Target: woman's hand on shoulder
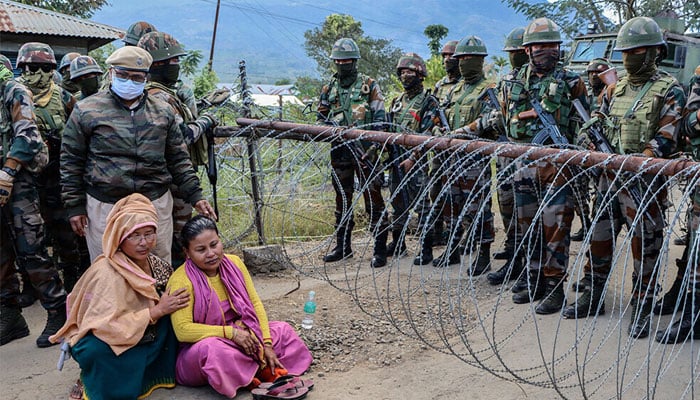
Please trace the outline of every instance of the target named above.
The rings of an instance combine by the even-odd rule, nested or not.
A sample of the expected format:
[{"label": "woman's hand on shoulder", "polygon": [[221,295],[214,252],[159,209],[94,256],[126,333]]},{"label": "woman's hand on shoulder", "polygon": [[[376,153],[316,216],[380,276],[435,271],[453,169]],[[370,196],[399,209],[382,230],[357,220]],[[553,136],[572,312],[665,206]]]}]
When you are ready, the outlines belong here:
[{"label": "woman's hand on shoulder", "polygon": [[160,300],[154,308],[158,308],[162,314],[160,316],[168,315],[174,312],[183,308],[187,307],[189,303],[189,294],[184,287],[173,291],[170,289],[162,295]]}]

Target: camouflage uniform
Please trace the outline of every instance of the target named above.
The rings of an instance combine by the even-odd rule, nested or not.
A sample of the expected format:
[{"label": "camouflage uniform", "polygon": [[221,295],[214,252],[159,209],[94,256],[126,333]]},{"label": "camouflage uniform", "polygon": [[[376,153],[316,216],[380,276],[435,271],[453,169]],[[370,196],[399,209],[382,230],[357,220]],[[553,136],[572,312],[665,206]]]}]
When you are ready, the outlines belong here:
[{"label": "camouflage uniform", "polygon": [[61,60],[58,66],[57,71],[62,77],[61,81],[60,86],[69,93],[74,96],[78,96],[80,92],[79,87],[72,81],[72,77],[70,73],[70,65],[72,61],[76,58],[80,56],[80,53],[74,52],[69,52],[64,55]]},{"label": "camouflage uniform", "polygon": [[[534,310],[540,314],[550,314],[560,311],[564,303],[563,282],[568,266],[571,224],[574,211],[574,202],[572,188],[569,183],[575,174],[574,170],[545,160],[533,161],[517,159],[514,163],[516,169],[514,180],[515,200],[519,231],[523,233],[522,241],[518,244],[520,251],[516,257],[524,256],[529,273],[522,275],[529,284],[513,296],[514,303],[523,303],[543,299]],[[529,24],[525,31],[523,44],[529,52],[530,62],[521,69],[510,86],[504,109],[507,114],[509,140],[519,143],[530,143],[543,126],[538,116],[523,118],[521,113],[532,109],[531,101],[538,101],[544,110],[552,115],[561,133],[571,143],[576,134],[578,126],[572,117],[573,109],[570,102],[578,98],[585,106],[587,94],[584,82],[579,75],[565,69],[558,63],[560,35],[558,26],[546,18],[538,18]],[[538,209],[542,213],[535,219]]]},{"label": "camouflage uniform", "polygon": [[[329,262],[352,256],[351,243],[351,234],[354,223],[353,211],[350,205],[354,197],[354,176],[356,175],[362,186],[367,188],[363,191],[366,212],[370,219],[370,229],[375,236],[386,231],[388,224],[385,212],[385,206],[381,191],[381,182],[376,172],[367,165],[376,163],[376,157],[371,150],[371,143],[360,141],[359,146],[367,155],[367,163],[359,161],[359,149],[355,148],[359,143],[344,143],[334,144],[331,150],[331,165],[333,169],[333,185],[335,192],[335,205],[336,247],[323,259]],[[339,125],[381,129],[386,121],[383,95],[377,82],[371,78],[355,72],[356,78],[351,82],[341,83],[342,78],[337,72],[328,84],[323,87],[320,96],[318,110],[319,121],[326,123],[335,123]],[[333,60],[353,59],[355,64],[360,57],[357,46],[352,39],[343,38],[335,42],[331,56]]]}]

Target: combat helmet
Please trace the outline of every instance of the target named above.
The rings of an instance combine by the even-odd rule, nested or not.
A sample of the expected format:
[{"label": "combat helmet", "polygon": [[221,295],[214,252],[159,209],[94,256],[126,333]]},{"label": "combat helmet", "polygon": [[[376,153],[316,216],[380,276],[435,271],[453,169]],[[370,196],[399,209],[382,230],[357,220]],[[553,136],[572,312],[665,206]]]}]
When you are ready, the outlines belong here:
[{"label": "combat helmet", "polygon": [[665,45],[663,34],[658,24],[652,19],[648,17],[634,17],[626,22],[620,29],[617,35],[616,45],[614,51],[623,51],[641,47],[646,47],[661,46]]},{"label": "combat helmet", "polygon": [[525,28],[523,35],[523,41],[522,45],[525,46],[542,43],[562,43],[560,28],[555,22],[547,18],[542,17],[534,20]]},{"label": "combat helmet", "polygon": [[452,57],[456,57],[468,55],[485,56],[487,55],[487,50],[485,45],[482,39],[476,36],[467,36],[459,41],[455,48],[455,52]]},{"label": "combat helmet", "polygon": [[400,75],[400,69],[408,69],[416,72],[419,76],[427,77],[427,69],[423,59],[419,55],[415,53],[406,53],[400,57],[396,67],[397,75]]},{"label": "combat helmet", "polygon": [[360,54],[359,47],[353,39],[349,38],[341,38],[336,41],[333,46],[330,56],[331,60],[354,59],[361,59]]},{"label": "combat helmet", "polygon": [[447,42],[446,42],[444,46],[442,48],[440,54],[444,56],[444,55],[449,54],[451,55],[455,53],[456,46],[460,42],[456,40],[451,40]]},{"label": "combat helmet", "polygon": [[151,24],[147,22],[143,21],[139,21],[130,25],[126,32],[123,40],[125,44],[130,45],[136,46],[141,37],[150,32],[157,32],[157,29]]},{"label": "combat helmet", "polygon": [[138,42],[137,46],[149,52],[153,59],[153,62],[161,61],[180,56],[187,55],[180,43],[175,38],[168,34],[163,32],[150,32],[141,37],[141,38]]},{"label": "combat helmet", "polygon": [[80,56],[80,53],[76,52],[69,52],[64,55],[61,60],[58,66],[57,70],[61,73],[64,68],[70,67],[71,62],[76,58]]},{"label": "combat helmet", "polygon": [[11,62],[5,55],[0,54],[0,64],[4,65],[9,71],[11,71],[13,70]]},{"label": "combat helmet", "polygon": [[524,50],[523,43],[523,38],[525,30],[522,26],[514,29],[510,32],[506,38],[505,43],[503,50],[507,52],[513,51]]},{"label": "combat helmet", "polygon": [[79,56],[72,61],[70,65],[70,75],[72,80],[84,75],[91,73],[97,73],[102,74],[103,72],[97,63],[92,57],[88,56]]},{"label": "combat helmet", "polygon": [[586,70],[588,73],[593,72],[598,73],[603,72],[614,66],[605,58],[593,58],[589,63]]},{"label": "combat helmet", "polygon": [[55,67],[57,63],[52,48],[46,44],[38,42],[27,42],[19,48],[16,64],[16,68],[20,68],[27,64],[33,63],[40,64],[51,64]]}]

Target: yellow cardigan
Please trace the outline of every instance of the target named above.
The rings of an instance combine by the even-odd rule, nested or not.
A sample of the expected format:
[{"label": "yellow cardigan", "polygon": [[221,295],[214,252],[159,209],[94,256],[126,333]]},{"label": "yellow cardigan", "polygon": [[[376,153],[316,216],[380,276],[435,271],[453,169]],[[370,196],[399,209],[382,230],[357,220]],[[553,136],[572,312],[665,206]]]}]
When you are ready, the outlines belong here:
[{"label": "yellow cardigan", "polygon": [[[230,326],[221,327],[197,323],[193,322],[193,285],[187,276],[183,265],[172,274],[167,285],[169,291],[173,292],[183,287],[190,295],[190,301],[186,307],[171,314],[173,328],[178,340],[185,343],[193,343],[208,337],[222,337],[232,339],[234,327]],[[247,292],[254,308],[260,324],[264,343],[271,343],[271,336],[266,312],[254,287],[252,279],[242,260],[236,255],[226,255],[239,269],[243,275]],[[210,285],[214,290],[221,301],[227,299],[225,287],[219,275],[212,277],[207,277]]]}]

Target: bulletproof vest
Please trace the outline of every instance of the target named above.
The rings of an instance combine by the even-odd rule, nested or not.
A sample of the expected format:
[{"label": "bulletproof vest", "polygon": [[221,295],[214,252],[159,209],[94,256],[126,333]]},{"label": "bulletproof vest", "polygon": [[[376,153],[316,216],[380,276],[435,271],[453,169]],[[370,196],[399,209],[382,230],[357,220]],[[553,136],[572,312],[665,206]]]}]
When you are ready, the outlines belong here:
[{"label": "bulletproof vest", "polygon": [[60,154],[61,141],[67,118],[68,117],[62,97],[62,88],[57,85],[53,85],[50,101],[43,108],[35,104],[36,123],[43,140],[46,142],[49,150],[49,157],[50,161],[57,161]]},{"label": "bulletproof vest", "polygon": [[[610,123],[606,124],[605,134],[611,145],[621,154],[641,153],[645,146],[657,133],[661,110],[663,106],[667,92],[676,82],[675,78],[664,72],[659,70],[658,80],[653,78],[642,87],[634,88],[630,85],[626,75],[617,82],[610,101],[609,118]],[[637,99],[644,89],[645,91],[639,99]]]},{"label": "bulletproof vest", "polygon": [[483,78],[473,84],[468,84],[462,80],[454,87],[448,96],[450,100],[451,105],[447,113],[447,118],[450,123],[450,126],[454,129],[465,126],[474,121],[480,115],[480,106],[477,100],[480,93],[487,88],[494,85],[493,81]]},{"label": "bulletproof vest", "polygon": [[[409,130],[413,132],[420,132],[421,114],[423,103],[426,96],[426,91],[424,90],[412,99],[408,99],[405,93],[393,100],[391,106],[391,118],[393,123],[398,125],[401,127],[401,131]],[[400,131],[397,127],[394,131]]]},{"label": "bulletproof vest", "polygon": [[360,126],[372,123],[372,112],[369,99],[371,88],[372,80],[367,76],[360,74],[353,84],[348,88],[341,88],[336,78],[331,82],[328,97],[330,108],[329,118],[340,125],[349,126]]},{"label": "bulletproof vest", "polygon": [[[569,136],[570,115],[572,110],[570,89],[568,83],[564,80],[565,72],[559,65],[553,73],[539,79],[531,72],[529,64],[519,70],[515,80],[510,83],[510,92],[508,96],[509,107],[508,112],[509,118],[508,135],[518,141],[529,142],[543,127],[539,118],[517,119],[519,113],[532,109],[530,98],[539,99],[543,109],[553,116],[563,135]],[[533,78],[531,83],[529,78]]]},{"label": "bulletproof vest", "polygon": [[436,83],[434,93],[435,97],[442,103],[447,97],[449,93],[453,88],[456,84],[460,82],[460,80],[455,81],[451,82],[447,76],[446,76]]}]

